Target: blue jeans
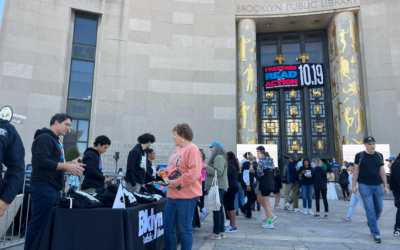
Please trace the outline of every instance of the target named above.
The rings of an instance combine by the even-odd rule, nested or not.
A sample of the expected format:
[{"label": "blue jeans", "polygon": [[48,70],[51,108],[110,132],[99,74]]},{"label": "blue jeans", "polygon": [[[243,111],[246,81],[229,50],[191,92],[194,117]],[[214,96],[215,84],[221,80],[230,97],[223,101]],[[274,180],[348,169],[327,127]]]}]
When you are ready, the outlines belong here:
[{"label": "blue jeans", "polygon": [[213,211],[213,224],[214,222],[213,229],[213,233],[215,234],[219,234],[225,232],[224,224],[225,224],[224,208],[223,207],[224,195],[226,191],[223,189],[219,189],[219,193],[221,206],[219,211]]},{"label": "blue jeans", "polygon": [[352,194],[351,198],[349,211],[347,217],[351,219],[354,213],[355,208],[358,202],[360,202],[361,207],[364,209],[364,204],[359,192],[356,193],[358,194]]},{"label": "blue jeans", "polygon": [[176,231],[175,232],[176,223],[179,223],[179,227],[181,232],[181,250],[191,250],[193,243],[193,230],[192,223],[194,211],[198,198],[197,197],[190,199],[172,199],[168,198],[164,213],[164,234],[165,250],[176,250],[177,246]]},{"label": "blue jeans", "polygon": [[235,197],[235,210],[238,210],[240,208],[239,205],[239,200],[240,202],[242,207],[246,203],[244,195],[244,190],[240,182],[239,184],[239,188],[237,193]]},{"label": "blue jeans", "polygon": [[383,194],[381,185],[373,186],[367,185],[359,183],[359,191],[364,203],[364,207],[366,211],[367,220],[371,229],[373,236],[380,236],[380,234],[377,223],[382,212],[383,208]]},{"label": "blue jeans", "polygon": [[308,208],[311,209],[312,207],[312,199],[313,189],[313,185],[305,186],[307,185],[302,185],[301,187],[303,203],[303,208],[307,208],[307,200],[308,202]]},{"label": "blue jeans", "polygon": [[30,189],[32,205],[32,212],[31,219],[28,226],[24,249],[29,250],[31,247],[36,237],[40,230],[50,213],[52,209],[56,204],[61,195],[60,192],[52,187],[45,185],[41,185],[31,184]]}]

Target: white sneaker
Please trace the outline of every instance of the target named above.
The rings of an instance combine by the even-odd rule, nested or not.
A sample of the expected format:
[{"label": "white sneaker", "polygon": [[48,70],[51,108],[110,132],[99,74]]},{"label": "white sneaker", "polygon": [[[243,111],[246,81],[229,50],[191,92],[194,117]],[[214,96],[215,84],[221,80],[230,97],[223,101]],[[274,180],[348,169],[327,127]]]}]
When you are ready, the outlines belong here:
[{"label": "white sneaker", "polygon": [[288,203],[287,203],[284,205],[287,210],[290,211],[291,211],[291,205]]},{"label": "white sneaker", "polygon": [[307,209],[305,209],[304,215],[307,215],[308,213]]},{"label": "white sneaker", "polygon": [[264,223],[262,226],[263,228],[268,229],[273,229],[274,228],[273,223],[269,224],[268,223]]},{"label": "white sneaker", "polygon": [[228,228],[230,225],[230,221],[226,221],[224,226],[226,227],[224,228]]},{"label": "white sneaker", "polygon": [[298,208],[297,208],[293,211],[296,212],[301,212],[299,213],[304,212]]},{"label": "white sneaker", "polygon": [[309,210],[308,213],[308,215],[315,215],[315,213],[311,210]]}]

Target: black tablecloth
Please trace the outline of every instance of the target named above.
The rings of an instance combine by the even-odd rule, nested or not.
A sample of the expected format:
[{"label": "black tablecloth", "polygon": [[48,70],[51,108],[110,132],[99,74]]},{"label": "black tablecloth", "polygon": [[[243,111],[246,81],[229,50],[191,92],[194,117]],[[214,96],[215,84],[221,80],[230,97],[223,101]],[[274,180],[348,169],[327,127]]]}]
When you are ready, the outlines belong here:
[{"label": "black tablecloth", "polygon": [[[38,235],[31,249],[32,250],[139,250],[145,249],[152,250],[164,249],[164,238],[163,217],[167,198],[164,198],[157,202],[148,204],[139,204],[136,206],[124,209],[98,208],[100,209],[76,209],[54,208],[48,218]],[[193,227],[200,227],[200,222],[197,209],[195,209],[193,223]],[[179,232],[176,238],[180,238]]]}]

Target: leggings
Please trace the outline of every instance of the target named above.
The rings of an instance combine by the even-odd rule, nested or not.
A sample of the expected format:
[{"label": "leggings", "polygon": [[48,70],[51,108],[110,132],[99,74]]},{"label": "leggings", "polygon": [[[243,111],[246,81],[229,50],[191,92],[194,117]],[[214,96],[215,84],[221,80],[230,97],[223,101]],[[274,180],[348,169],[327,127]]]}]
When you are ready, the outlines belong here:
[{"label": "leggings", "polygon": [[316,208],[316,212],[319,213],[320,211],[320,196],[322,193],[322,196],[324,204],[325,211],[326,213],[329,212],[329,208],[327,198],[327,191],[319,191],[315,190],[315,196]]},{"label": "leggings", "polygon": [[348,187],[349,184],[340,184],[340,186],[341,186],[344,199],[346,198],[346,194],[347,192],[347,197],[349,196],[349,192]]},{"label": "leggings", "polygon": [[204,207],[204,202],[205,190],[204,192],[205,186],[205,181],[202,181],[202,196],[200,196],[200,200],[197,201],[197,206],[201,209],[205,208]]}]

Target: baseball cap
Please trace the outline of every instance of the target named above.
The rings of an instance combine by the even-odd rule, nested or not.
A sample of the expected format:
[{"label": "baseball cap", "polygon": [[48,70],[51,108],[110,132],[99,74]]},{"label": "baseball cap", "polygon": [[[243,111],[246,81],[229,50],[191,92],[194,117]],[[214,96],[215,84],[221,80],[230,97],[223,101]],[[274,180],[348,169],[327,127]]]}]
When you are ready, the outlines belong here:
[{"label": "baseball cap", "polygon": [[349,161],[348,166],[354,166],[354,163],[350,162]]},{"label": "baseball cap", "polygon": [[222,147],[222,143],[218,141],[215,141],[208,147],[211,148],[215,146]]},{"label": "baseball cap", "polygon": [[364,139],[364,143],[375,142],[376,142],[374,138],[374,137],[369,136]]},{"label": "baseball cap", "polygon": [[395,160],[397,157],[395,155],[391,155],[388,159],[385,160],[388,161],[390,161],[388,162]]}]

